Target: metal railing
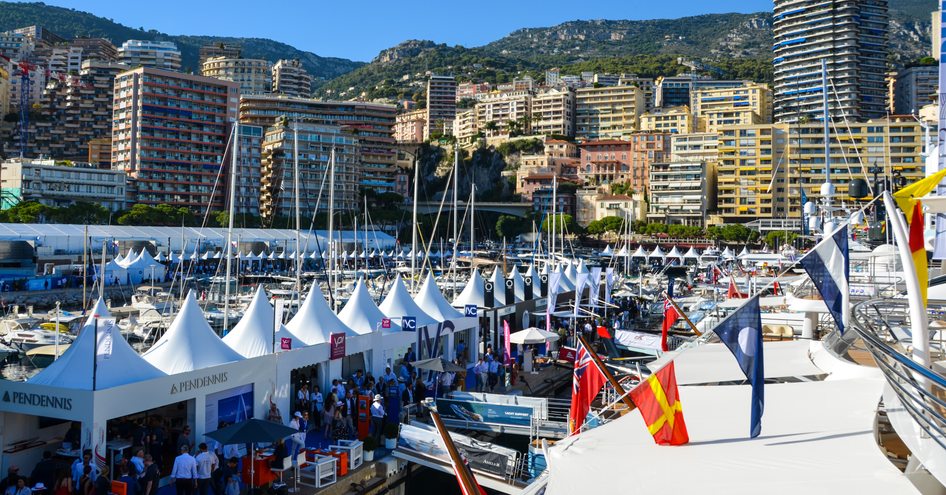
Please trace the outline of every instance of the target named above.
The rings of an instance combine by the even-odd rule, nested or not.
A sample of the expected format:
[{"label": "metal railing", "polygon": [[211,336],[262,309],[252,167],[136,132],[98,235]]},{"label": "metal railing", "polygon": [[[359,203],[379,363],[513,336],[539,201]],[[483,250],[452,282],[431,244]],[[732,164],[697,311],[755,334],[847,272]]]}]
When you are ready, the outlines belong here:
[{"label": "metal railing", "polygon": [[[936,442],[940,448],[946,451],[946,378],[941,371],[921,365],[910,357],[909,340],[910,321],[908,303],[904,300],[876,299],[860,303],[853,308],[851,323],[854,332],[849,332],[843,337],[833,335],[825,340],[825,347],[841,355],[856,345],[855,340],[859,337],[883,374],[887,382],[907,413],[928,438]],[[941,319],[946,312],[946,306],[936,306],[931,302],[927,312],[931,320]],[[931,352],[934,361],[942,358],[944,346],[942,340],[931,342]],[[912,433],[906,432],[897,432],[903,435]]]}]

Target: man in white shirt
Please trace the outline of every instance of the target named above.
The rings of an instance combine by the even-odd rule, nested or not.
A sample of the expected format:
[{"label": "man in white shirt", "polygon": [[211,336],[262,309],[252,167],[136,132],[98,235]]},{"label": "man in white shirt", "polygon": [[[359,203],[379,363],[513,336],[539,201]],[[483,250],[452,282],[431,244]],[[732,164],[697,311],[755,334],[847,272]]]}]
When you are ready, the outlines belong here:
[{"label": "man in white shirt", "polygon": [[[304,448],[304,443],[300,441],[299,432],[294,434],[290,435],[288,449],[291,457],[294,459],[299,450]],[[296,411],[288,426],[298,432],[300,431],[300,420],[302,416],[301,412]]]},{"label": "man in white shirt", "polygon": [[379,443],[381,438],[383,422],[385,415],[385,410],[382,404],[383,397],[379,394],[376,394],[370,409],[371,417],[371,426],[373,429],[372,434]]},{"label": "man in white shirt", "polygon": [[177,495],[193,495],[197,480],[197,461],[189,453],[189,448],[186,444],[181,446],[180,451],[180,455],[175,458],[170,476],[175,482],[175,486]]},{"label": "man in white shirt", "polygon": [[206,443],[200,443],[199,448],[200,452],[195,459],[197,466],[197,486],[199,495],[209,495],[211,486],[211,479],[213,471],[217,468],[219,462],[217,457],[214,453],[209,451]]}]

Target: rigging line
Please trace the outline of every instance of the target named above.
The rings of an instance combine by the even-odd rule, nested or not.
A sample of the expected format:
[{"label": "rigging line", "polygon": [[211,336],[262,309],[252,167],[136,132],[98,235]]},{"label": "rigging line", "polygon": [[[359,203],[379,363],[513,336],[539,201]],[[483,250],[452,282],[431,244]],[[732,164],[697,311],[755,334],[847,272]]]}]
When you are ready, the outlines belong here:
[{"label": "rigging line", "polygon": [[[861,168],[868,186],[871,196],[875,196],[873,185],[871,182],[862,158],[860,155],[859,147],[855,146],[854,151],[857,161],[861,164]],[[849,136],[853,141],[853,134],[847,117],[847,113],[845,111],[842,115],[843,122]],[[841,102],[834,84],[833,79],[829,79],[829,83],[834,94],[838,106],[841,107]],[[888,120],[887,126],[889,129],[889,118]],[[890,143],[885,143],[886,147]],[[842,149],[842,155],[843,153],[843,147]]]}]

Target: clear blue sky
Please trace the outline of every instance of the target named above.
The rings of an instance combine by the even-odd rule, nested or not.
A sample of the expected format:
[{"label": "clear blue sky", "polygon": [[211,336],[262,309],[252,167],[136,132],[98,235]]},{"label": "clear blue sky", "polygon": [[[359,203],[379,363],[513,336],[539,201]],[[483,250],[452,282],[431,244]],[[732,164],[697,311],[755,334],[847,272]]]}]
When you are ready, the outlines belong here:
[{"label": "clear blue sky", "polygon": [[112,0],[43,0],[48,4],[90,12],[131,27],[142,27],[172,34],[197,34],[270,38],[325,56],[334,56],[366,61],[371,59],[381,50],[408,39],[427,39],[452,45],[478,46],[502,37],[518,28],[550,26],[575,19],[642,19],[673,18],[708,13],[768,11],[772,9],[772,0],[476,0],[472,1],[374,0],[175,0],[116,2]]}]

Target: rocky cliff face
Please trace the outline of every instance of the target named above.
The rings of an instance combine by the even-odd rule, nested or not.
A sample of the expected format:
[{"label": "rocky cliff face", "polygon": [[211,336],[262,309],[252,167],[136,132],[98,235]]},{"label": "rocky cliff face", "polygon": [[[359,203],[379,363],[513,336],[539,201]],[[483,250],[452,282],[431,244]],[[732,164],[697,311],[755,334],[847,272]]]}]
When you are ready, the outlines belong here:
[{"label": "rocky cliff face", "polygon": [[409,40],[387,49],[381,51],[377,57],[371,62],[384,64],[391,63],[403,59],[417,56],[425,50],[434,48],[438,45],[433,42],[428,40]]}]

